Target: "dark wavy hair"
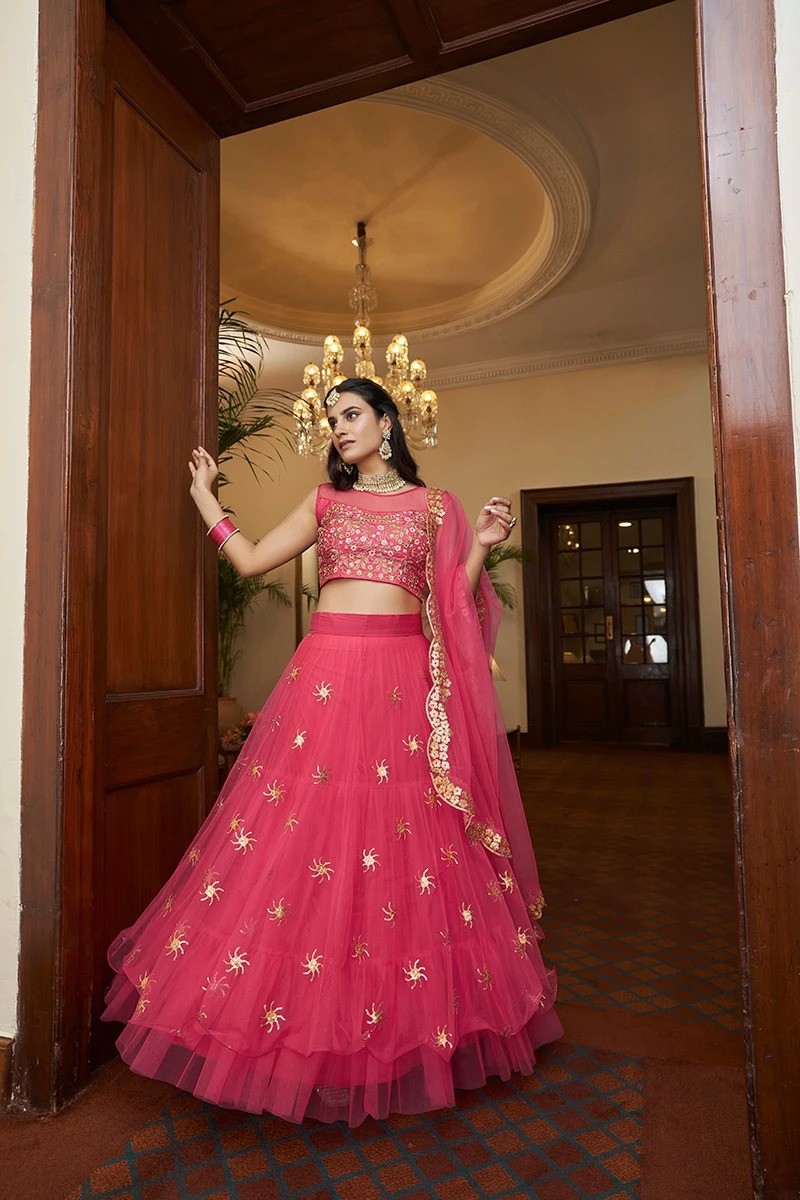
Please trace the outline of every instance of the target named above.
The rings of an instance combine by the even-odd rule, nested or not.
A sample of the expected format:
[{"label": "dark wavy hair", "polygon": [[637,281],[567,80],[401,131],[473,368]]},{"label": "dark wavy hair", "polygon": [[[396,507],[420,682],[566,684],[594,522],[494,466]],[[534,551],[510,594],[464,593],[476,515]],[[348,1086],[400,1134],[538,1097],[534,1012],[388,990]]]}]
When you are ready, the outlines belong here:
[{"label": "dark wavy hair", "polygon": [[[418,473],[417,464],[410,452],[400,420],[399,410],[394,400],[384,388],[370,379],[350,378],[336,386],[337,393],[355,393],[369,404],[376,414],[376,420],[386,413],[391,419],[391,432],[388,440],[393,455],[389,462],[406,482],[419,486],[425,486]],[[329,478],[337,490],[350,490],[357,477],[356,472],[348,473],[344,468],[344,464],[332,441],[329,451],[326,467]]]}]

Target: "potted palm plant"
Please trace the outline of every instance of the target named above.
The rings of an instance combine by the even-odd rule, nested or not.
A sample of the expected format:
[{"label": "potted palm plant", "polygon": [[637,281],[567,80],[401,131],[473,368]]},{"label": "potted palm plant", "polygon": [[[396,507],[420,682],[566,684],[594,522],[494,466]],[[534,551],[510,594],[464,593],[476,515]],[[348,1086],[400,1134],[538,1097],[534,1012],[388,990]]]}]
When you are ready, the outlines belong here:
[{"label": "potted palm plant", "polygon": [[[229,483],[224,466],[235,459],[245,462],[255,476],[264,475],[272,479],[271,469],[275,462],[283,460],[283,451],[292,447],[290,435],[282,419],[291,415],[292,394],[284,391],[259,389],[259,379],[267,347],[264,338],[226,301],[220,306],[219,323],[218,448],[220,501],[224,511],[229,512],[220,492]],[[242,710],[235,698],[230,696],[233,669],[240,653],[237,643],[245,622],[246,613],[257,596],[265,594],[280,604],[290,605],[291,601],[282,582],[263,578],[242,578],[222,554],[219,561],[218,594],[219,669],[218,719],[220,734],[241,718]]]}]

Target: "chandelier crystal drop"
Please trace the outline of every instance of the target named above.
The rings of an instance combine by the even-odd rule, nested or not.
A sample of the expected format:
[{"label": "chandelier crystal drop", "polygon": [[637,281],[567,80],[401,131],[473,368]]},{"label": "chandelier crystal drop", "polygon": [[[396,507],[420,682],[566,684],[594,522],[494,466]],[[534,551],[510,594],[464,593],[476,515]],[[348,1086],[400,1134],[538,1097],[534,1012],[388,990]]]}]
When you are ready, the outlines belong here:
[{"label": "chandelier crystal drop", "polygon": [[427,367],[422,359],[411,359],[407,335],[399,333],[392,338],[385,351],[386,371],[384,376],[377,375],[370,329],[370,314],[377,306],[377,293],[371,282],[367,256],[366,222],[359,221],[353,244],[358,248],[359,259],[355,269],[355,283],[349,294],[350,306],[356,314],[352,342],[355,353],[355,365],[351,377],[343,373],[344,349],[339,338],[332,333],[325,337],[322,349],[322,364],[308,363],[303,374],[303,390],[293,406],[295,426],[294,434],[297,451],[302,455],[326,455],[330,442],[330,431],[324,407],[324,398],[328,391],[350,377],[370,379],[384,387],[397,404],[404,433],[412,448],[433,447],[438,444],[437,420],[438,401],[436,392],[425,386]]}]

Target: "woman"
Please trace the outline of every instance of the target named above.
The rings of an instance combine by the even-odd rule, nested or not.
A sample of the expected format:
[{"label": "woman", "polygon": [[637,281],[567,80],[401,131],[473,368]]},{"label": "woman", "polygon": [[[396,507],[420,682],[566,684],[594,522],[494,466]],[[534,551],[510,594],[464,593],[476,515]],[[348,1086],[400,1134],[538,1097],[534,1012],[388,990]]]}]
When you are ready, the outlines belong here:
[{"label": "woman", "polygon": [[[244,576],[270,572],[317,542],[321,591],[310,629],[263,708],[210,814],[170,879],[136,923],[118,936],[108,954],[116,973],[104,1018],[127,1022],[116,1045],[134,1071],[173,1083],[210,1102],[300,1121],[306,1116],[358,1124],[366,1117],[451,1107],[456,1087],[480,1087],[488,1076],[532,1071],[535,1049],[563,1032],[553,1009],[555,978],[539,955],[543,896],[488,664],[500,609],[484,568],[485,556],[515,525],[507,498],[492,497],[471,531],[459,501],[450,493],[424,487],[405,441],[397,407],[385,391],[371,381],[350,379],[324,399],[331,432],[327,482],[308,494],[288,518],[254,545],[225,517],[211,490],[218,468],[202,446],[193,450],[191,493],[214,541]],[[430,641],[422,634],[422,602],[430,625]]]}]

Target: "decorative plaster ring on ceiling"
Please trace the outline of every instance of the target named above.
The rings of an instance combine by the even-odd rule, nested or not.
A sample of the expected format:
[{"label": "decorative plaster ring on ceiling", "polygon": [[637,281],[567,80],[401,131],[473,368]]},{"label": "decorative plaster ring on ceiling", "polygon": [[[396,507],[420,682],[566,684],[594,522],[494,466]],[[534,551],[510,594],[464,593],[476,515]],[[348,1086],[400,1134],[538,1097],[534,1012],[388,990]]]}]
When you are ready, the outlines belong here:
[{"label": "decorative plaster ring on ceiling", "polygon": [[[588,184],[571,154],[555,135],[529,113],[496,98],[450,80],[434,79],[411,84],[364,100],[357,103],[388,103],[441,115],[479,131],[506,147],[537,176],[546,194],[547,212],[536,239],[517,263],[494,280],[470,294],[423,309],[394,313],[395,324],[416,341],[445,337],[485,327],[523,309],[555,287],[578,261],[585,245],[591,225],[591,200]],[[298,312],[269,305],[270,320],[259,320],[259,314],[266,316],[263,300],[239,294],[236,302],[255,318],[250,323],[267,337],[316,346],[320,333],[304,333],[290,327]],[[316,329],[333,329],[341,324],[343,313],[309,313]]]}]

